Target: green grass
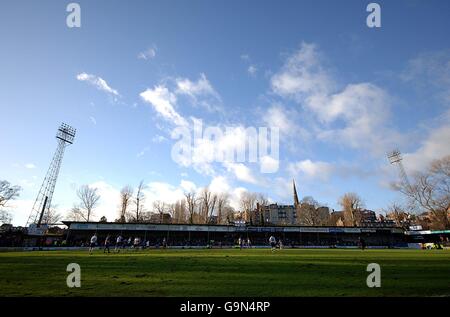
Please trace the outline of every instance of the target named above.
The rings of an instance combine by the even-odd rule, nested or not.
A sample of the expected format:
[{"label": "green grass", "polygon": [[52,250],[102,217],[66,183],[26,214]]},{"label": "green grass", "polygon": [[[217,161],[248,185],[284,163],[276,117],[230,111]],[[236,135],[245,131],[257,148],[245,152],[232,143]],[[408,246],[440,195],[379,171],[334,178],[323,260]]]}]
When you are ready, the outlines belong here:
[{"label": "green grass", "polygon": [[[294,249],[278,250],[273,253],[267,249],[235,250],[152,250],[105,255],[100,250],[91,255],[87,251],[11,252],[0,253],[0,296],[450,296],[450,250],[304,250]],[[366,283],[367,274],[366,268],[372,261],[381,265],[381,288],[367,288]],[[81,288],[70,288],[66,287],[67,265],[74,262],[81,266]]]}]

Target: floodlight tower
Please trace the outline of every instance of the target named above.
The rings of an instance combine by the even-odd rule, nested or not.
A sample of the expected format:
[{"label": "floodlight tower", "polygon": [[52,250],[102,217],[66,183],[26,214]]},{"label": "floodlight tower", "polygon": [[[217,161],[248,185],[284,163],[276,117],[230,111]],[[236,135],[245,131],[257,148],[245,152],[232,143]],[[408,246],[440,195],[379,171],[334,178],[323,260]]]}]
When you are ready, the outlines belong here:
[{"label": "floodlight tower", "polygon": [[401,179],[403,183],[407,188],[409,190],[411,187],[410,183],[401,160],[403,159],[399,150],[393,150],[393,151],[387,154],[387,156],[391,164],[395,164],[398,166],[400,174]]},{"label": "floodlight tower", "polygon": [[62,160],[65,149],[68,144],[73,144],[76,132],[76,129],[64,123],[58,128],[56,136],[58,144],[57,148],[50,165],[33,206],[29,217],[26,224],[27,228],[31,224],[36,224],[37,227],[40,227],[44,214],[49,212],[54,191]]}]

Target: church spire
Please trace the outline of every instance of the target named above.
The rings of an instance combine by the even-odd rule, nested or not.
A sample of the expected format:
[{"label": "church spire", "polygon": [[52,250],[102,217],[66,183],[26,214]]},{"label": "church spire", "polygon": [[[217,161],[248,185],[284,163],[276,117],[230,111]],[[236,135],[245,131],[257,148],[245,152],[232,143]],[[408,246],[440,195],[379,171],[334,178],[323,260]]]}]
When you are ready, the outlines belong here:
[{"label": "church spire", "polygon": [[294,202],[294,206],[296,209],[299,204],[299,201],[296,188],[295,181],[293,178],[293,186]]}]

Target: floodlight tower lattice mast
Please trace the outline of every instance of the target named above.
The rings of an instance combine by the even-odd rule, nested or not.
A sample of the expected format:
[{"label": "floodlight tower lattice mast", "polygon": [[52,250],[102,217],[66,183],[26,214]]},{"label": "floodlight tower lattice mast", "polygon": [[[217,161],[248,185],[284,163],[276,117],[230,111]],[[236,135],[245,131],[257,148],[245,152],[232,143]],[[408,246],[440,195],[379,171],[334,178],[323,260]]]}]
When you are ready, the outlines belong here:
[{"label": "floodlight tower lattice mast", "polygon": [[38,228],[41,225],[44,215],[49,212],[54,191],[62,160],[66,146],[73,144],[76,132],[74,128],[69,125],[62,123],[57,132],[56,137],[58,141],[58,145],[50,165],[33,206],[29,217],[26,224],[27,227],[34,223]]},{"label": "floodlight tower lattice mast", "polygon": [[403,159],[399,150],[393,150],[393,151],[387,154],[388,159],[391,164],[396,164],[398,167],[401,179],[401,180],[408,190],[410,190],[411,186],[407,175],[403,165],[402,162]]}]

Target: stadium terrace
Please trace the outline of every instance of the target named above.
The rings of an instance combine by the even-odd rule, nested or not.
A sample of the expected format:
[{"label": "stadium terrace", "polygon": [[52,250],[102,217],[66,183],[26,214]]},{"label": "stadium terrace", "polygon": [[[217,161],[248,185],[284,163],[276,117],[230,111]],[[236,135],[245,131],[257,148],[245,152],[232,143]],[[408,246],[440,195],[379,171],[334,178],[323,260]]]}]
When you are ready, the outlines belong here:
[{"label": "stadium terrace", "polygon": [[159,247],[165,240],[168,246],[179,247],[210,247],[215,248],[236,246],[239,240],[243,240],[244,247],[256,247],[267,246],[268,239],[272,235],[286,247],[357,247],[360,240],[364,239],[368,247],[407,247],[404,231],[400,228],[331,227],[283,226],[266,226],[226,225],[197,225],[175,224],[110,223],[90,222],[75,222],[65,221],[64,223],[67,227],[66,238],[67,244],[71,246],[85,246],[92,235],[96,233],[100,241],[104,240],[108,234],[113,237],[121,235],[126,240],[130,238],[133,240],[138,237],[142,247]]},{"label": "stadium terrace", "polygon": [[87,247],[91,238],[94,234],[98,237],[98,247],[102,246],[107,236],[110,236],[113,247],[117,237],[121,236],[124,242],[123,247],[136,247],[134,242],[137,238],[139,248],[158,248],[164,245],[173,248],[230,248],[239,246],[239,241],[243,241],[241,247],[250,248],[268,247],[268,240],[270,236],[274,236],[282,248],[359,248],[362,240],[368,248],[418,248],[441,243],[443,238],[450,239],[450,230],[406,230],[400,227],[365,227],[319,226],[251,226],[244,223],[224,225],[188,224],[130,223],[104,222],[86,222],[62,221],[65,228],[53,227],[44,234],[27,230],[27,228],[1,226],[0,231],[0,248],[15,248],[57,248]]}]

